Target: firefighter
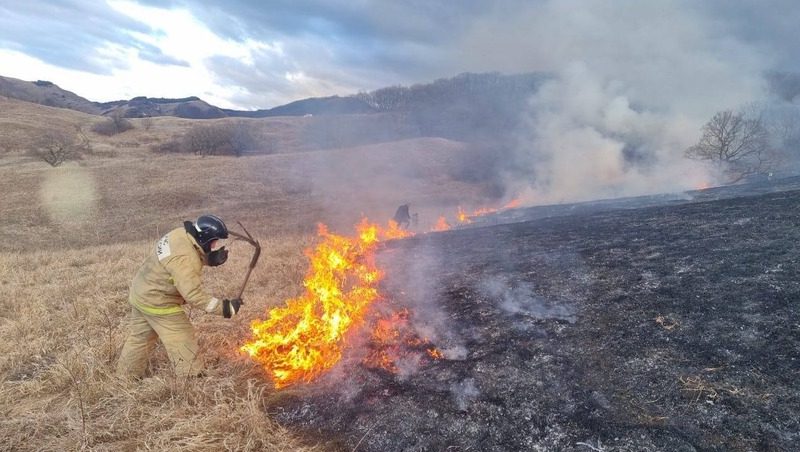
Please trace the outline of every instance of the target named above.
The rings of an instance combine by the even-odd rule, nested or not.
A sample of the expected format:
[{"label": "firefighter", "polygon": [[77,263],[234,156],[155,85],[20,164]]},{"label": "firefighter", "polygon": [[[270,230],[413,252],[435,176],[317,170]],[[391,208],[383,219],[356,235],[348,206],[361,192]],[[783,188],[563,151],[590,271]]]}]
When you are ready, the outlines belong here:
[{"label": "firefighter", "polygon": [[213,215],[202,215],[194,222],[186,221],[183,226],[170,231],[158,241],[141,266],[132,281],[129,296],[131,308],[128,320],[129,331],[118,362],[117,373],[122,376],[140,378],[144,376],[149,354],[158,338],[163,343],[176,374],[183,377],[200,376],[204,369],[204,361],[198,353],[198,347],[193,328],[183,307],[184,303],[205,313],[222,315],[226,319],[236,315],[242,304],[242,299],[227,299],[221,300],[206,293],[201,286],[202,265],[215,266],[221,265],[227,260],[228,252],[220,242],[228,237],[228,230],[221,219]]},{"label": "firefighter", "polygon": [[411,218],[409,211],[410,204],[403,204],[398,207],[393,218],[400,228],[406,229],[410,226]]}]

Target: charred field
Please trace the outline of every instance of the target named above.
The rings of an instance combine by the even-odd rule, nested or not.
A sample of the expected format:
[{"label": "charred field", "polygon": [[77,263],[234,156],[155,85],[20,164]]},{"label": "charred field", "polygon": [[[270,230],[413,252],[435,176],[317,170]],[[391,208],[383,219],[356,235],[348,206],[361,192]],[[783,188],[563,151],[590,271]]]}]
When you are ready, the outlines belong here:
[{"label": "charred field", "polygon": [[353,357],[319,382],[285,391],[270,410],[280,422],[318,437],[333,438],[342,450],[379,451],[511,451],[522,450],[687,451],[788,451],[800,448],[800,332],[798,255],[800,236],[800,191],[793,183],[778,189],[738,189],[675,204],[628,208],[574,209],[543,218],[424,235],[388,243],[378,257],[388,273],[383,283],[387,305],[410,308],[412,326],[445,354],[443,359],[414,358],[397,373],[365,367]]}]

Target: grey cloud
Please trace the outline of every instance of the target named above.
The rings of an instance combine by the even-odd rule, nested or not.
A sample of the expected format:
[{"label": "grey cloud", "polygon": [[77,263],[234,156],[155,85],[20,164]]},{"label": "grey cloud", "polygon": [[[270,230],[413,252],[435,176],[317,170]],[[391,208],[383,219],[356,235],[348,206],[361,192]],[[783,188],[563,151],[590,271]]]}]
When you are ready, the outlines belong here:
[{"label": "grey cloud", "polygon": [[[179,3],[189,8],[214,29],[223,35],[238,38],[255,35],[260,37],[322,35],[330,33],[350,41],[370,40],[389,41],[439,42],[446,41],[466,20],[471,20],[487,7],[485,2],[474,0],[461,1],[457,3],[416,0],[400,2],[385,0],[375,0],[368,2],[355,2],[344,0],[280,0],[268,2],[249,0],[230,0],[222,7],[216,2],[205,0],[192,0]],[[148,2],[155,5],[163,2]]]},{"label": "grey cloud", "polygon": [[127,31],[147,32],[147,27],[112,10],[106,4],[90,0],[67,0],[56,2],[37,0],[23,2],[17,2],[14,7],[0,6],[0,42],[3,46],[17,50],[33,56],[53,65],[99,73],[109,73],[117,62],[112,59],[101,58],[95,50],[109,43],[128,46],[132,40]]},{"label": "grey cloud", "polygon": [[[254,51],[252,65],[227,57],[217,57],[207,60],[206,65],[221,84],[241,87],[244,91],[230,101],[249,109],[269,108],[303,98],[317,96],[354,94],[359,91],[376,89],[390,85],[401,84],[414,78],[403,78],[401,73],[392,68],[391,64],[403,65],[401,61],[397,60],[381,65],[357,55],[344,56],[329,47],[329,43],[321,41],[317,38],[307,38],[303,40],[291,40],[283,42],[283,54],[279,55],[269,50]],[[285,74],[303,72],[308,79],[311,86],[288,81]],[[351,59],[351,62],[343,64],[342,59]]]},{"label": "grey cloud", "polygon": [[[800,70],[800,34],[794,32],[800,20],[800,7],[795,0],[775,0],[767,4],[753,0],[711,0],[703,2],[679,0],[601,2],[594,0],[466,0],[457,2],[424,0],[355,2],[344,0],[233,0],[222,3],[209,0],[145,0],[138,3],[163,8],[185,8],[222,37],[242,42],[248,39],[282,43],[286,54],[281,58],[258,54],[256,67],[217,58],[208,63],[220,80],[241,85],[253,98],[241,97],[241,103],[264,109],[293,96],[306,97],[282,76],[288,71],[303,72],[323,85],[347,91],[326,94],[341,94],[391,85],[420,83],[465,72],[499,71],[512,72],[561,70],[568,59],[586,61],[592,70],[611,72],[610,66],[624,66],[632,59],[654,55],[646,64],[662,65],[651,72],[647,67],[632,67],[631,78],[656,76],[652,83],[670,87],[665,92],[680,91],[688,77],[671,75],[674,67],[691,68],[694,64],[700,73],[706,73],[720,62],[741,61],[743,68]],[[0,7],[0,45],[28,53],[54,64],[96,72],[108,72],[117,62],[111,58],[99,59],[94,49],[109,43],[139,49],[141,57],[160,64],[186,65],[145,43],[133,42],[129,31],[149,32],[148,27],[112,10],[106,3],[87,0],[44,1],[36,0]],[[681,50],[696,41],[697,33],[713,41],[705,56]],[[676,64],[657,56],[663,54],[683,58]],[[649,34],[651,24],[659,19],[676,20],[662,23]]]},{"label": "grey cloud", "polygon": [[[680,56],[681,47],[692,42],[698,32],[717,42],[710,49],[726,60],[736,59],[734,53],[746,50],[740,59],[746,67],[760,65],[762,69],[790,69],[800,63],[800,58],[790,58],[800,46],[793,30],[800,8],[791,0],[781,0],[766,7],[753,0],[696,2],[685,0],[666,0],[650,2],[600,2],[589,0],[516,0],[444,2],[379,0],[363,3],[340,0],[270,1],[238,0],[226,2],[224,6],[207,0],[191,0],[173,4],[188,8],[216,32],[232,39],[243,40],[248,38],[285,43],[290,63],[283,63],[317,78],[330,77],[331,86],[353,87],[352,90],[369,90],[389,85],[423,82],[468,71],[476,72],[489,71],[517,72],[561,69],[566,59],[593,60],[599,64],[616,65],[619,59],[642,57],[651,50]],[[671,81],[669,73],[673,63],[652,58],[651,62],[663,65],[661,80],[653,81],[669,85],[686,80],[683,76]],[[662,23],[654,32],[659,39],[647,39],[649,23],[683,11],[678,21]],[[696,64],[701,72],[717,63],[711,57],[693,61],[680,61],[678,66],[686,68]],[[559,29],[551,21],[555,16],[556,22],[573,27]],[[642,45],[631,47],[630,39],[643,41]],[[221,71],[220,77],[237,79]],[[275,77],[261,81],[277,82]],[[690,51],[689,58],[698,54]]]},{"label": "grey cloud", "polygon": [[215,57],[207,60],[206,65],[215,75],[217,82],[225,86],[236,86],[244,91],[235,95],[230,101],[246,109],[265,109],[285,103],[292,95],[292,88],[284,75],[293,68],[283,62],[267,57],[256,55],[255,59],[256,65],[250,66],[230,57]]},{"label": "grey cloud", "polygon": [[[598,30],[593,11],[598,10],[596,1],[502,0],[491,2],[475,0],[451,2],[373,0],[369,2],[355,2],[343,0],[279,0],[267,2],[252,0],[227,1],[224,6],[208,0],[189,0],[172,4],[187,7],[219,34],[236,39],[254,38],[268,40],[316,40],[328,42],[327,50],[335,53],[337,63],[345,67],[356,64],[384,67],[406,81],[423,81],[435,76],[445,76],[464,71],[541,69],[518,50],[539,46],[538,52],[561,50],[565,44],[587,45],[591,42],[552,42],[553,38],[537,27],[533,11],[550,11],[585,19],[586,24],[576,20],[576,25]],[[704,26],[720,28],[722,40],[731,39],[749,43],[775,56],[777,66],[788,67],[797,66],[799,58],[788,58],[798,52],[800,40],[794,30],[800,18],[800,8],[794,0],[777,0],[765,5],[754,0],[715,0],[704,2],[681,0],[663,0],[643,3],[644,7],[629,8],[630,3],[604,2],[608,15],[628,19],[618,23],[622,28],[607,28],[605,38],[614,35],[624,36],[650,20],[657,19],[663,11],[678,8],[693,16]],[[485,30],[485,42],[464,40],[479,29]],[[509,37],[504,43],[492,38],[494,34]],[[580,36],[582,30],[561,30]],[[678,23],[675,33],[685,32]]]},{"label": "grey cloud", "polygon": [[148,44],[142,44],[138,46],[139,56],[143,59],[157,64],[166,65],[170,65],[188,67],[189,63],[183,60],[164,54],[158,47]]},{"label": "grey cloud", "polygon": [[[306,72],[329,72],[342,74],[352,71],[364,73],[363,77],[351,77],[363,81],[356,89],[367,90],[393,84],[404,84],[423,81],[442,76],[450,76],[458,64],[452,64],[455,54],[449,49],[461,30],[479,17],[482,11],[489,7],[486,2],[469,0],[455,4],[415,0],[410,2],[374,1],[364,4],[341,0],[319,0],[262,2],[241,0],[226,2],[224,8],[215,2],[198,0],[172,4],[190,8],[194,14],[214,31],[222,36],[241,41],[250,38],[269,42],[280,41],[291,47],[289,53],[296,67]],[[336,79],[334,84],[350,86],[349,81]],[[154,5],[160,2],[148,2]]]}]

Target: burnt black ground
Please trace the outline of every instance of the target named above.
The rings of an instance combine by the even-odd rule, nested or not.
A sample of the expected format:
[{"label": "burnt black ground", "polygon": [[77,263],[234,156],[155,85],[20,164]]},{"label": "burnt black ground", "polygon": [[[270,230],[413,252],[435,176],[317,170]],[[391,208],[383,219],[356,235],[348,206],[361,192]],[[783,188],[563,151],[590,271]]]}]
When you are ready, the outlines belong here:
[{"label": "burnt black ground", "polygon": [[388,269],[384,290],[395,305],[411,305],[419,328],[429,328],[434,342],[450,359],[424,360],[401,376],[348,363],[319,383],[293,390],[273,409],[284,423],[324,437],[335,437],[343,450],[376,451],[518,451],[522,450],[689,451],[800,451],[800,192],[791,180],[783,185],[736,188],[718,194],[698,192],[693,198],[658,206],[607,205],[605,209],[568,207],[544,218],[427,235],[389,243],[380,260]]}]

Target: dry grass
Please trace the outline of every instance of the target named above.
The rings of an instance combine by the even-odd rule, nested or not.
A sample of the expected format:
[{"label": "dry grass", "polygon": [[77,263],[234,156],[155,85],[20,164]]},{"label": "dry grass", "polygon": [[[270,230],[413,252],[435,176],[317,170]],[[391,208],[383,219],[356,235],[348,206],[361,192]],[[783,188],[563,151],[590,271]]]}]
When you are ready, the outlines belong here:
[{"label": "dry grass", "polygon": [[[423,139],[349,149],[231,158],[151,154],[150,145],[168,140],[192,126],[193,121],[157,117],[149,131],[141,127],[114,137],[91,137],[95,154],[55,169],[24,155],[37,133],[50,127],[84,127],[103,118],[0,98],[0,229],[4,234],[0,270],[0,450],[211,450],[321,450],[330,447],[281,428],[269,417],[268,408],[281,400],[256,366],[237,351],[247,337],[249,321],[263,316],[266,309],[298,294],[307,263],[302,251],[314,242],[316,221],[347,231],[363,213],[378,221],[390,218],[397,205],[411,201],[413,210],[439,212],[442,208],[479,202],[483,187],[453,180],[447,174],[464,160],[464,145],[445,140]],[[123,339],[129,281],[159,235],[204,212],[215,212],[233,224],[239,220],[262,242],[263,254],[244,295],[246,304],[239,318],[231,320],[191,313],[210,369],[206,378],[183,382],[171,377],[166,355],[159,346],[151,361],[151,376],[139,383],[118,379],[112,374]],[[236,294],[252,250],[243,242],[232,242],[232,258],[224,267],[206,270],[207,290],[222,297]],[[285,118],[275,118],[262,127],[282,143],[293,143],[300,126]]]},{"label": "dry grass", "polygon": [[[686,377],[680,376],[679,380],[682,386],[682,391],[689,395],[693,402],[714,402],[723,396],[736,397],[749,397],[753,395],[746,392],[744,389],[724,382],[716,382],[700,375],[691,375]],[[707,372],[713,372],[719,369],[713,368],[704,370]]]},{"label": "dry grass", "polygon": [[[172,378],[164,352],[159,348],[151,363],[153,376],[139,383],[118,379],[112,374],[125,332],[122,320],[129,309],[126,300],[128,281],[151,244],[147,242],[118,245],[108,245],[56,252],[0,253],[3,294],[0,323],[0,376],[3,382],[0,399],[3,415],[0,424],[0,445],[7,450],[311,450],[268,418],[264,395],[272,390],[259,371],[236,351],[245,337],[249,320],[263,315],[265,309],[292,295],[303,274],[304,260],[300,251],[307,244],[300,238],[296,243],[265,240],[266,258],[253,274],[242,316],[234,320],[193,314],[204,353],[211,365],[208,377],[187,382]],[[212,293],[231,296],[241,282],[241,271],[249,258],[242,243],[232,244],[235,254],[230,263],[207,277]]]}]

